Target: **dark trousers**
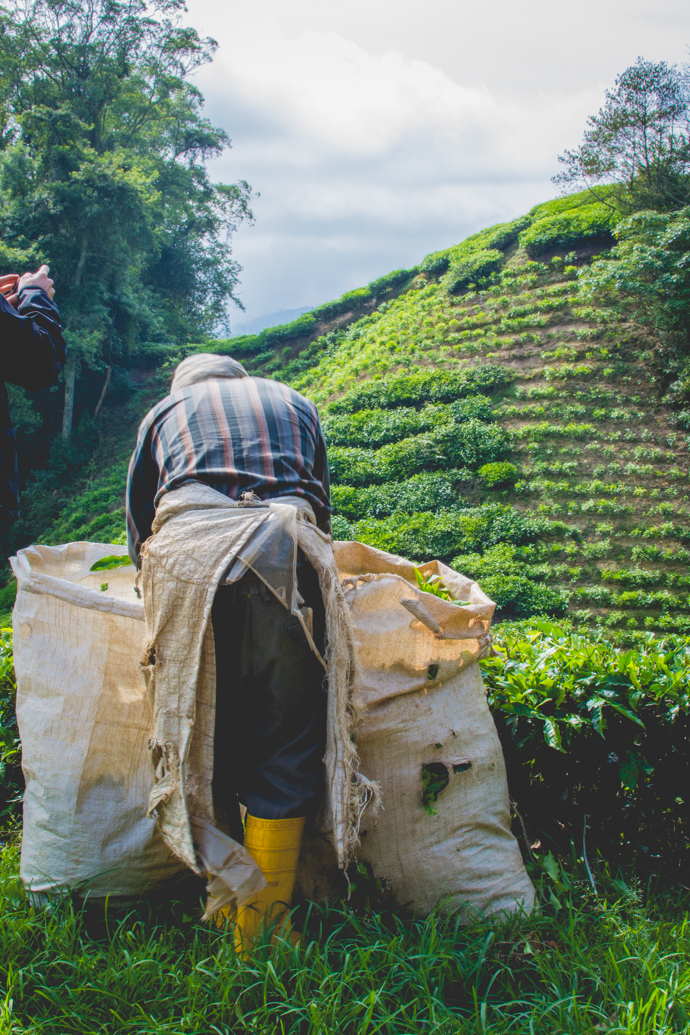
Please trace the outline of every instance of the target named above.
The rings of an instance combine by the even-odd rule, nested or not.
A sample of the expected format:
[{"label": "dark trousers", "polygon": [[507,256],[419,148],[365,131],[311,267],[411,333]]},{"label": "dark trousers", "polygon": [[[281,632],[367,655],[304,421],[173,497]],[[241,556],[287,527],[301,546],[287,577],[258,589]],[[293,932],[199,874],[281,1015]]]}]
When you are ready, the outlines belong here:
[{"label": "dark trousers", "polygon": [[[226,819],[230,836],[241,842],[243,838],[238,802],[245,805],[250,815],[265,819],[279,819],[306,816],[321,786],[325,747],[326,691],[325,670],[309,646],[301,625],[253,573],[248,573],[235,584],[218,588],[212,610],[217,672],[213,791],[217,822]],[[306,606],[313,609],[314,641],[323,655],[325,636],[325,614],[317,576],[300,551],[298,562],[298,586]]]}]

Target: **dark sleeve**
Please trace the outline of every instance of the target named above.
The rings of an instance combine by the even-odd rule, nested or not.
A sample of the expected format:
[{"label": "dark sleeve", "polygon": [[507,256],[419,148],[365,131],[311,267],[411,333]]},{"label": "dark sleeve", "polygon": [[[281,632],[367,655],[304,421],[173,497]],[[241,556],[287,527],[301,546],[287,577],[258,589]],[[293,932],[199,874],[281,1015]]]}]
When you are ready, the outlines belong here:
[{"label": "dark sleeve", "polygon": [[40,287],[28,287],[21,290],[17,311],[0,295],[0,376],[3,380],[36,392],[55,383],[64,364],[66,354],[59,312],[56,305]]},{"label": "dark sleeve", "polygon": [[331,518],[332,510],[330,492],[330,477],[326,446],[319,420],[318,427],[318,437],[313,472],[314,476],[322,485],[327,505],[327,509],[322,510],[317,516],[317,526],[327,534],[331,534]]},{"label": "dark sleeve", "polygon": [[154,501],[158,490],[159,470],[152,452],[152,430],[146,420],[140,429],[136,446],[130,462],[127,484],[126,503],[128,550],[130,558],[135,565],[140,566],[139,556],[142,544],[150,537],[155,513]]}]

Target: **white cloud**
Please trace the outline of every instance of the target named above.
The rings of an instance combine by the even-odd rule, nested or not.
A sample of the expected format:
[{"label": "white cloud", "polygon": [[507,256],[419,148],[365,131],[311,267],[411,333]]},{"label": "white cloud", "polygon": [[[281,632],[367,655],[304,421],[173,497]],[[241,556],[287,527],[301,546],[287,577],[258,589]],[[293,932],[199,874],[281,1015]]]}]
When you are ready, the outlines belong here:
[{"label": "white cloud", "polygon": [[[287,6],[260,0],[242,11],[214,6],[213,0],[191,0],[190,20],[219,39],[221,47],[214,63],[200,73],[197,80],[207,100],[207,114],[233,136],[234,148],[214,164],[213,175],[226,179],[246,178],[261,195],[255,204],[256,226],[239,231],[234,250],[244,267],[242,293],[249,315],[318,303],[402,265],[411,265],[431,250],[451,244],[477,228],[513,216],[554,193],[548,179],[557,170],[556,154],[579,141],[586,116],[600,106],[606,79],[589,79],[579,90],[500,93],[470,79],[465,83],[425,60],[396,48],[375,52],[330,27],[314,28],[309,6],[288,25]],[[211,17],[226,10],[225,22]]]}]

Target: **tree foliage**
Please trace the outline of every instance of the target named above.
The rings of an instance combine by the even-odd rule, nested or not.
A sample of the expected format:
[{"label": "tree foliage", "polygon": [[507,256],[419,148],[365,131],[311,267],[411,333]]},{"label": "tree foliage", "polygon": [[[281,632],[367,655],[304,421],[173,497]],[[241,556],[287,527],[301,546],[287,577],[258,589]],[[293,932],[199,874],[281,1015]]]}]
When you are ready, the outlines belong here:
[{"label": "tree foliage", "polygon": [[690,172],[690,113],[684,75],[679,69],[664,62],[654,63],[639,59],[616,78],[614,89],[606,92],[606,102],[597,115],[589,118],[582,144],[576,150],[567,150],[558,159],[565,168],[553,181],[569,190],[576,185],[589,187],[600,201],[611,205],[612,199],[597,189],[600,185],[615,184],[618,188],[615,197],[618,204],[629,211],[650,208],[679,208],[690,200],[688,176]]},{"label": "tree foliage", "polygon": [[214,128],[201,114],[202,96],[187,78],[213,55],[216,44],[178,23],[179,0],[34,0],[28,5],[17,4],[0,19],[0,67],[3,83],[0,235],[5,243],[26,250],[52,264],[72,358],[96,366],[128,365],[142,340],[182,343],[213,328],[224,315],[237,283],[238,267],[231,257],[227,235],[248,213],[249,186],[211,183],[204,163],[230,143],[224,131]]},{"label": "tree foliage", "polygon": [[675,392],[688,392],[690,380],[690,206],[676,212],[664,213],[649,211],[640,212],[620,222],[616,229],[618,244],[609,255],[582,269],[579,275],[580,293],[586,302],[605,306],[621,318],[634,321],[653,335],[666,373],[675,385]]},{"label": "tree foliage", "polygon": [[[228,303],[234,301],[239,269],[231,254],[230,235],[242,219],[251,218],[249,185],[212,183],[206,163],[229,145],[228,136],[202,116],[203,97],[188,77],[212,57],[217,44],[180,23],[184,0],[17,0],[0,13],[0,197],[0,230],[5,262],[46,261],[51,265],[69,348],[64,393],[46,392],[32,399],[41,416],[41,429],[33,433],[33,452],[19,457],[23,482],[31,469],[42,472],[25,498],[24,512],[57,505],[61,492],[88,457],[97,439],[92,424],[106,394],[128,389],[127,371],[134,365],[159,365],[166,353],[207,335],[226,319]],[[66,445],[50,447],[61,422]],[[81,428],[74,444],[68,444],[73,426]]]}]

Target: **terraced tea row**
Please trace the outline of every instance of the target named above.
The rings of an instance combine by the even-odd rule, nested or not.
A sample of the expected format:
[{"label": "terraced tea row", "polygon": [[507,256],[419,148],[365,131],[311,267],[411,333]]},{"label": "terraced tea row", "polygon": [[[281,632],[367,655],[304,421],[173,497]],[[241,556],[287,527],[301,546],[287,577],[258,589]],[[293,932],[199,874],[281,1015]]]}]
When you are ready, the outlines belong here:
[{"label": "terraced tea row", "polygon": [[[350,327],[336,348],[296,384],[321,401],[332,466],[336,533],[424,560],[438,555],[490,587],[505,616],[520,617],[540,608],[556,614],[569,610],[576,619],[637,628],[690,629],[687,563],[690,528],[687,443],[673,412],[658,399],[659,391],[644,362],[644,343],[605,311],[579,305],[574,262],[536,263],[517,251],[486,290],[451,296],[440,283],[420,275],[407,293]],[[505,468],[505,477],[492,480],[489,468]]]}]

